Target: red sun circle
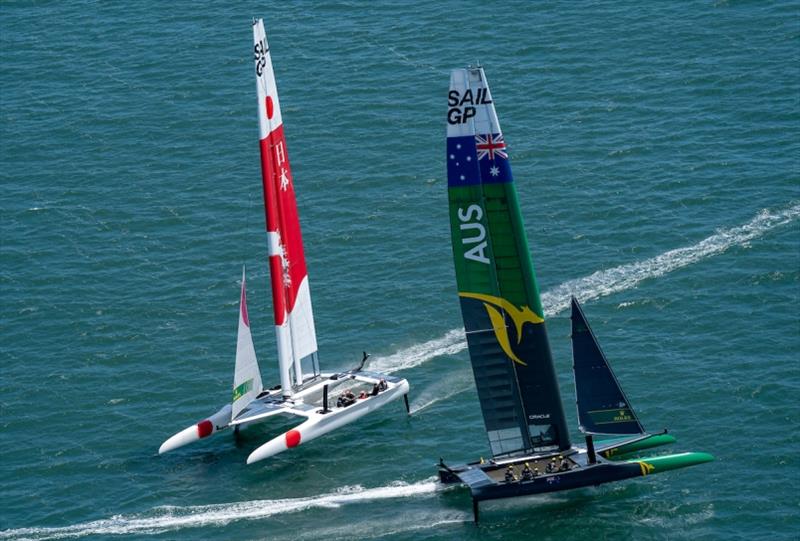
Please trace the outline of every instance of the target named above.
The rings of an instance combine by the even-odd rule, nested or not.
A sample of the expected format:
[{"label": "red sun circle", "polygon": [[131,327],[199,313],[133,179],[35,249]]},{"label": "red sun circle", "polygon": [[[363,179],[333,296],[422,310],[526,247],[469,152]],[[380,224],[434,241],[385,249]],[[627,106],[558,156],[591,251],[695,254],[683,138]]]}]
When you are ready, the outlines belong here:
[{"label": "red sun circle", "polygon": [[301,439],[301,435],[299,431],[293,429],[289,431],[285,434],[286,444],[288,448],[295,447],[300,444]]},{"label": "red sun circle", "polygon": [[274,106],[272,98],[269,96],[267,96],[265,101],[266,107],[266,112],[268,119],[272,119],[274,112]]}]

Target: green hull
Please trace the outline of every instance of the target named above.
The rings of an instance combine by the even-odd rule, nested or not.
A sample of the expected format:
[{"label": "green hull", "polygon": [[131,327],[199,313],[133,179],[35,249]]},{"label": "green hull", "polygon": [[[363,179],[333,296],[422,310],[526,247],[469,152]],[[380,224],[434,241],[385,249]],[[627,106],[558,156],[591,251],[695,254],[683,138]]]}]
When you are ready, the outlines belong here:
[{"label": "green hull", "polygon": [[713,455],[702,452],[688,452],[676,454],[643,458],[632,460],[628,460],[627,463],[638,463],[644,476],[687,467],[714,461]]},{"label": "green hull", "polygon": [[[676,443],[676,438],[668,434],[656,434],[640,440],[628,443],[623,443],[619,445],[601,450],[598,454],[610,460],[624,460],[643,450],[649,449],[660,446]],[[598,446],[608,445],[609,442],[614,440],[597,441]],[[630,438],[619,439],[623,441]]]}]

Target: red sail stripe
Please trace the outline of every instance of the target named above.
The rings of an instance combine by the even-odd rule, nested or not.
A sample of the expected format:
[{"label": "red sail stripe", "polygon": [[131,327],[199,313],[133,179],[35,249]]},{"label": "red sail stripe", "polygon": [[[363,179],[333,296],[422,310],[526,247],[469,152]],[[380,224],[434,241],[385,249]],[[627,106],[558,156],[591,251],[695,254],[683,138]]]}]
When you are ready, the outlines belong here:
[{"label": "red sail stripe", "polygon": [[284,258],[289,267],[289,284],[284,284],[284,274],[279,256],[270,256],[270,266],[276,325],[283,325],[286,313],[293,310],[301,282],[307,276],[301,233],[289,159],[282,124],[271,132],[266,138],[261,140],[262,174],[262,181],[264,189],[267,231],[279,233]]}]

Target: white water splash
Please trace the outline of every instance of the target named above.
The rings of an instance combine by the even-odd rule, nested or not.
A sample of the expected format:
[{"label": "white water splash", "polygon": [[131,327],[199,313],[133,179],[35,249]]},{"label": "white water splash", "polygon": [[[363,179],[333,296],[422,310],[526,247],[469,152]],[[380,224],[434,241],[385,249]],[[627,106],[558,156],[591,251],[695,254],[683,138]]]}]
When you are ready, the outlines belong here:
[{"label": "white water splash", "polygon": [[653,258],[596,272],[586,277],[566,282],[543,294],[542,301],[548,315],[556,314],[568,308],[570,303],[570,296],[574,295],[580,301],[584,302],[634,288],[641,282],[647,279],[656,278],[668,273],[722,253],[734,246],[746,245],[750,241],[779,226],[784,225],[800,217],[800,203],[779,211],[762,210],[750,221],[744,225],[720,230],[696,244],[668,251]]},{"label": "white water splash", "polygon": [[458,353],[465,348],[463,329],[453,329],[441,337],[401,350],[394,354],[386,357],[376,357],[370,362],[369,369],[378,372],[389,373],[417,366],[430,359],[438,356]]},{"label": "white water splash", "polygon": [[387,486],[365,489],[361,486],[343,487],[331,493],[312,497],[270,500],[257,500],[220,504],[181,507],[177,506],[160,506],[148,513],[139,515],[118,515],[105,519],[63,527],[43,528],[24,528],[0,531],[0,539],[18,540],[29,539],[37,540],[75,538],[96,535],[100,536],[142,534],[153,534],[193,527],[224,526],[233,521],[262,519],[277,515],[297,512],[312,508],[336,508],[346,504],[387,499],[421,497],[428,497],[443,489],[439,483],[431,479],[412,484],[397,482]]},{"label": "white water splash", "polygon": [[[575,296],[581,303],[634,288],[644,280],[655,278],[722,253],[734,246],[744,245],[775,228],[789,223],[800,217],[800,204],[795,204],[784,209],[775,211],[764,209],[744,225],[719,230],[714,234],[693,245],[668,251],[652,258],[599,271],[585,277],[568,281],[541,295],[541,299],[546,316],[551,317],[567,309],[570,303],[570,297]],[[463,329],[453,329],[441,337],[397,352],[389,356],[375,359],[371,367],[378,371],[389,373],[414,367],[441,355],[457,353],[467,348]]]}]

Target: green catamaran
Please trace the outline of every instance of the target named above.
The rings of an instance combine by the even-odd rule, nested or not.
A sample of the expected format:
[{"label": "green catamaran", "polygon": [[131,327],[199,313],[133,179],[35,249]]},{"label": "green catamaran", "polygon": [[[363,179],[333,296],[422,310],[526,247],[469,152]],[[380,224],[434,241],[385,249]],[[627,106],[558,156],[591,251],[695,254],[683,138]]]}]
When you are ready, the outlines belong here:
[{"label": "green catamaran", "polygon": [[[707,453],[685,453],[645,458],[631,458],[640,451],[676,441],[670,434],[647,434],[632,409],[593,334],[576,299],[572,298],[572,343],[579,426],[585,437],[586,447],[571,444],[551,354],[543,312],[504,139],[482,67],[453,70],[448,98],[447,153],[448,191],[453,252],[459,296],[472,366],[492,456],[491,460],[456,466],[440,463],[439,473],[442,483],[461,482],[470,487],[477,522],[478,501],[565,490],[651,474],[710,461],[714,458]],[[594,442],[592,437],[601,433],[615,438]]]}]

